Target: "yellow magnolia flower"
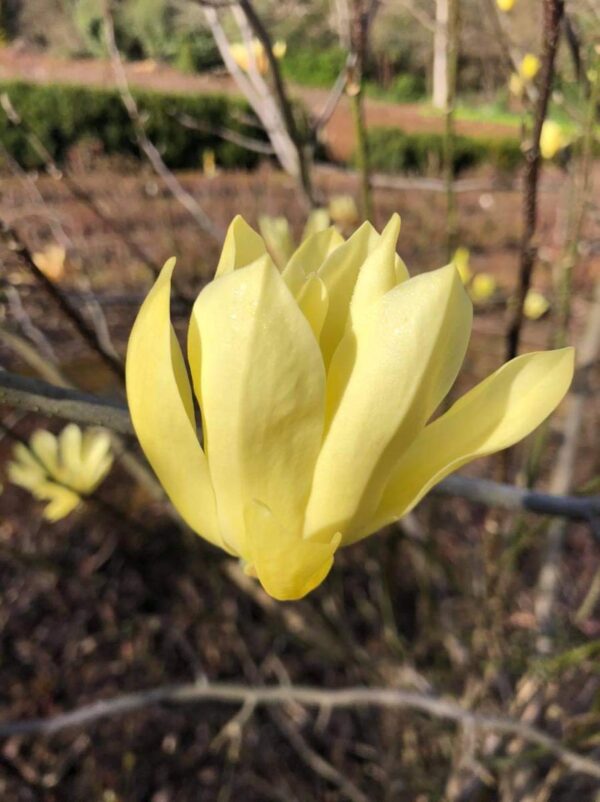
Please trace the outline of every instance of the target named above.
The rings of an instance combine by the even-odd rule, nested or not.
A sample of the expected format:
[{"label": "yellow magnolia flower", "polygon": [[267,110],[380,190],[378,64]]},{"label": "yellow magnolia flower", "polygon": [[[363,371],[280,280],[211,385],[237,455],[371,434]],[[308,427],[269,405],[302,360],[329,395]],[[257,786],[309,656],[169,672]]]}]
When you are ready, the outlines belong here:
[{"label": "yellow magnolia flower", "polygon": [[[264,47],[258,39],[254,38],[249,48],[245,43],[234,43],[229,46],[230,53],[239,68],[246,72],[250,72],[254,65],[261,75],[265,75],[268,70],[268,61]],[[287,48],[285,41],[278,41],[273,44],[272,52],[276,59],[281,59],[285,55]]]},{"label": "yellow magnolia flower", "polygon": [[467,285],[471,279],[472,275],[472,272],[470,268],[470,253],[469,249],[463,246],[459,246],[455,251],[453,256],[452,263],[456,268],[460,276],[463,285]]},{"label": "yellow magnolia flower", "polygon": [[541,63],[538,57],[528,52],[521,61],[519,69],[520,77],[525,81],[532,81],[536,76],[541,66]]},{"label": "yellow magnolia flower", "polygon": [[544,159],[551,159],[563,148],[569,143],[563,132],[559,124],[552,120],[547,120],[543,123],[540,140],[540,150],[541,154]]},{"label": "yellow magnolia flower", "polygon": [[507,12],[511,11],[515,4],[515,0],[496,0],[498,8],[503,12]]},{"label": "yellow magnolia flower", "polygon": [[20,442],[14,448],[13,459],[8,466],[8,477],[13,483],[30,491],[35,498],[51,502],[45,507],[44,517],[51,521],[56,521],[66,516],[78,506],[82,496],[92,493],[108,473],[112,464],[109,434],[98,430],[87,430],[84,434],[76,424],[68,424],[58,436],[44,430],[38,430],[30,437],[29,448]]},{"label": "yellow magnolia flower", "polygon": [[469,290],[472,300],[478,303],[486,302],[494,295],[497,289],[497,284],[495,278],[491,275],[487,273],[478,273],[473,278]]},{"label": "yellow magnolia flower", "polygon": [[[337,548],[354,543],[404,515],[442,478],[475,458],[503,449],[524,437],[553,411],[569,387],[573,371],[573,348],[524,355],[503,366],[431,423],[427,423],[453,384],[466,352],[472,321],[472,305],[453,264],[412,278],[395,251],[401,221],[395,214],[380,235],[367,221],[346,242],[333,227],[313,234],[295,252],[281,271],[275,266],[261,237],[238,216],[230,225],[214,279],[200,292],[191,314],[187,346],[190,377],[170,321],[170,282],[175,260],[168,261],[138,313],[129,341],[126,366],[127,396],[136,435],[167,494],[189,526],[208,541],[241,558],[271,596],[282,600],[300,598],[321,583],[330,570]],[[193,393],[201,409],[204,449],[198,439]]]},{"label": "yellow magnolia flower", "polygon": [[528,292],[525,298],[523,309],[524,316],[532,320],[538,320],[547,312],[550,307],[550,303],[543,294],[538,291],[531,289]]}]

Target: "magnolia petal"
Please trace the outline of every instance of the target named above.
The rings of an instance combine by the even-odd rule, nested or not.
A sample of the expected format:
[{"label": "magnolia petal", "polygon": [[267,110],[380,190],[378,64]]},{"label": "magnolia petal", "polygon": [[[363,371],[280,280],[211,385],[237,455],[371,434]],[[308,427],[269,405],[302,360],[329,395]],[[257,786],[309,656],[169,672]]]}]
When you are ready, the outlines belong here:
[{"label": "magnolia petal", "polygon": [[318,342],[321,331],[327,312],[329,301],[327,290],[324,283],[317,274],[312,273],[306,280],[304,285],[300,291],[297,298],[297,303],[310,325],[316,340]]},{"label": "magnolia petal", "polygon": [[309,325],[269,257],[265,256],[252,265],[211,283],[199,295],[192,314],[191,327],[196,329],[194,339],[201,354],[199,401],[203,416],[206,447],[223,536],[247,559],[243,508],[255,498],[263,500],[280,520],[299,529],[322,436],[325,378],[319,348]]},{"label": "magnolia petal", "polygon": [[241,215],[237,215],[232,221],[228,229],[216,272],[215,277],[231,272],[253,262],[266,252],[266,247],[262,238],[244,219]]},{"label": "magnolia petal", "polygon": [[471,305],[455,267],[449,266],[416,277],[399,285],[370,307],[359,321],[355,330],[350,330],[336,353],[328,375],[326,409],[329,425],[317,463],[305,521],[305,537],[346,530],[374,514],[391,471],[407,446],[417,435],[450,388],[463,361],[471,326]]},{"label": "magnolia petal", "polygon": [[335,533],[328,543],[316,542],[302,539],[298,531],[294,532],[280,524],[267,506],[255,501],[246,506],[245,517],[249,540],[249,556],[250,564],[246,569],[247,573],[256,575],[267,593],[278,600],[296,600],[306,595],[323,581],[332,567],[334,554],[341,541],[341,534]]},{"label": "magnolia petal", "polygon": [[56,437],[51,433],[46,430],[36,430],[32,435],[30,439],[30,445],[35,457],[39,459],[45,468],[52,474],[56,474],[59,469],[58,448],[58,442]]},{"label": "magnolia petal", "polygon": [[507,363],[463,396],[442,416],[426,427],[406,452],[394,470],[368,531],[350,538],[349,543],[401,517],[411,510],[429,490],[446,476],[472,460],[505,449],[525,437],[550,415],[564,397],[572,380],[574,365],[574,351],[571,347],[552,351],[532,353],[520,356]]},{"label": "magnolia petal", "polygon": [[324,322],[320,340],[321,349],[326,369],[329,365],[332,357],[346,329],[350,303],[359,272],[367,256],[379,243],[380,235],[369,222],[365,222],[347,241],[332,252],[317,272],[328,290],[329,302],[327,316]]},{"label": "magnolia petal", "polygon": [[7,467],[7,474],[9,481],[16,485],[33,492],[36,486],[37,486],[46,479],[46,473],[40,464],[36,461],[35,465],[30,464],[23,461],[10,461]]},{"label": "magnolia petal", "polygon": [[316,232],[306,238],[292,256],[282,273],[283,278],[291,292],[296,297],[303,286],[306,278],[310,273],[317,272],[329,255],[344,242],[343,238],[333,226]]},{"label": "magnolia petal", "polygon": [[330,218],[328,210],[324,208],[318,208],[312,210],[309,214],[301,236],[301,242],[305,241],[313,234],[324,230],[328,228],[330,224]]},{"label": "magnolia petal", "polygon": [[82,471],[82,433],[80,428],[75,424],[71,423],[64,428],[58,437],[58,446],[59,462],[62,469],[61,473],[68,479],[67,483],[76,490],[85,490],[85,484],[82,480],[81,469]]},{"label": "magnolia petal", "polygon": [[378,245],[367,257],[358,274],[350,305],[350,315],[354,325],[367,311],[371,305],[382,297],[398,283],[396,275],[396,245],[400,230],[400,215],[394,214],[382,232]]},{"label": "magnolia petal", "polygon": [[160,482],[182,517],[191,528],[211,543],[224,547],[218,529],[215,501],[205,455],[199,443],[195,424],[191,391],[182,355],[170,322],[170,283],[175,261],[169,259],[140,309],[129,339],[126,363],[126,382],[129,407],[134,427],[141,445]]},{"label": "magnolia petal", "polygon": [[80,496],[74,491],[60,485],[52,483],[47,483],[48,486],[35,495],[41,499],[50,500],[50,503],[44,508],[43,515],[45,519],[51,522],[55,522],[65,517],[78,507],[81,502]]}]

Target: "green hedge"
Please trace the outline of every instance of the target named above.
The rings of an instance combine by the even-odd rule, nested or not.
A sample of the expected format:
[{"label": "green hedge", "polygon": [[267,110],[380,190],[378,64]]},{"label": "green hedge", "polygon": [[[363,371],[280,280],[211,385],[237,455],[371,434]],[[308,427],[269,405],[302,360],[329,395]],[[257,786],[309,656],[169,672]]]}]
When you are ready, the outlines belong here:
[{"label": "green hedge", "polygon": [[[14,158],[27,169],[44,167],[44,158],[30,145],[26,130],[34,132],[58,163],[62,163],[71,147],[81,141],[92,140],[100,142],[105,152],[140,156],[132,124],[117,91],[67,85],[38,85],[21,82],[0,82],[0,92],[8,95],[12,105],[24,122],[22,126],[12,124],[0,110],[0,140]],[[170,168],[197,168],[201,163],[201,153],[206,148],[214,149],[219,166],[233,168],[253,168],[259,159],[257,154],[225,141],[217,135],[184,128],[176,117],[185,113],[210,130],[221,128],[231,129],[257,137],[264,138],[259,129],[241,124],[238,118],[252,114],[246,103],[221,95],[175,95],[136,90],[134,94],[140,110],[144,116],[147,133]]]},{"label": "green hedge", "polygon": [[[443,162],[444,138],[442,134],[429,132],[407,133],[398,128],[374,127],[368,133],[371,166],[374,170],[388,173],[403,172],[422,174],[439,174]],[[516,169],[522,161],[523,156],[518,140],[509,138],[477,138],[459,135],[455,138],[454,153],[454,169],[456,174],[468,168],[488,163],[500,171],[510,171]]]}]

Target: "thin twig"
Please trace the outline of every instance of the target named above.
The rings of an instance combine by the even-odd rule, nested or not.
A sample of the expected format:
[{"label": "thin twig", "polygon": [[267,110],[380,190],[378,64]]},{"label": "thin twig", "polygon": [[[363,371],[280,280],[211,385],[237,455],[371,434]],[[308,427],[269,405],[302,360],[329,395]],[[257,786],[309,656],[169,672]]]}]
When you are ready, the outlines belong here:
[{"label": "thin twig", "polygon": [[191,215],[202,230],[218,242],[222,242],[224,234],[219,227],[215,225],[193,196],[185,189],[164,162],[158,150],[147,135],[137,103],[130,90],[120,53],[116,43],[113,21],[109,6],[109,0],[104,1],[104,34],[117,86],[121,99],[133,125],[138,144],[157,174],[175,198]]},{"label": "thin twig", "polygon": [[513,719],[469,710],[452,700],[400,689],[356,687],[332,690],[306,686],[249,687],[232,683],[195,683],[161,687],[122,695],[112,699],[95,702],[52,717],[0,723],[0,737],[5,738],[17,735],[51,735],[69,728],[86,726],[106,717],[121,715],[158,704],[185,704],[207,702],[230,704],[251,704],[255,706],[285,705],[293,702],[310,707],[338,709],[358,709],[368,707],[381,707],[391,709],[411,709],[433,717],[466,724],[482,732],[494,732],[516,736],[551,753],[572,770],[600,779],[600,762],[576,753],[542,730]]},{"label": "thin twig", "polygon": [[45,273],[38,267],[30,250],[21,238],[17,231],[4,220],[0,218],[0,239],[7,248],[16,255],[21,263],[28,271],[44,288],[49,295],[75,327],[78,332],[92,349],[121,381],[124,379],[124,371],[122,362],[115,353],[107,349],[95,330],[88,323],[80,312],[65,296],[59,287],[47,277]]},{"label": "thin twig", "polygon": [[541,161],[540,142],[542,128],[546,118],[555,70],[555,61],[559,38],[561,22],[564,11],[564,0],[544,0],[543,6],[544,12],[543,49],[541,61],[539,91],[536,106],[530,147],[526,153],[524,183],[523,228],[521,247],[518,288],[513,302],[508,324],[506,350],[508,360],[517,355],[523,320],[523,308],[526,296],[530,286],[538,249],[535,237],[538,217],[538,185]]}]

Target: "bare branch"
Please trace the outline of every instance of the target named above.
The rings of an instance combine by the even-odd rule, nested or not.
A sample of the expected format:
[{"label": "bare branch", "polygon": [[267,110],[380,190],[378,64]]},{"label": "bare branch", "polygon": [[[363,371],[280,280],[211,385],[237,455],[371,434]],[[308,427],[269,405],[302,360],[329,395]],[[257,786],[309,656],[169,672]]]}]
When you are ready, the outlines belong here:
[{"label": "bare branch", "polygon": [[40,380],[23,377],[4,371],[0,371],[0,403],[10,406],[50,416],[54,416],[88,425],[98,425],[122,434],[133,434],[133,428],[126,408],[117,401],[102,398],[75,390],[56,386]]},{"label": "bare branch", "polygon": [[160,704],[185,704],[206,702],[260,706],[284,705],[293,702],[310,707],[338,709],[358,709],[368,707],[380,707],[390,709],[410,709],[440,719],[461,723],[481,732],[494,732],[516,736],[554,755],[570,770],[600,779],[600,762],[576,753],[542,730],[513,719],[469,710],[452,700],[402,689],[355,687],[333,690],[304,686],[251,687],[230,683],[192,683],[158,688],[125,694],[112,699],[99,701],[53,717],[4,723],[0,725],[0,737],[6,738],[17,735],[50,735],[69,728],[86,726],[104,718],[120,715]]},{"label": "bare branch", "polygon": [[147,134],[136,102],[130,90],[120,54],[116,42],[113,22],[109,7],[109,0],[105,0],[104,7],[104,28],[105,38],[111,61],[114,75],[123,104],[133,124],[139,147],[145,154],[154,170],[178,202],[189,212],[201,229],[218,242],[223,241],[224,233],[213,222],[191,194],[184,188],[164,162],[157,148],[150,140]]}]

